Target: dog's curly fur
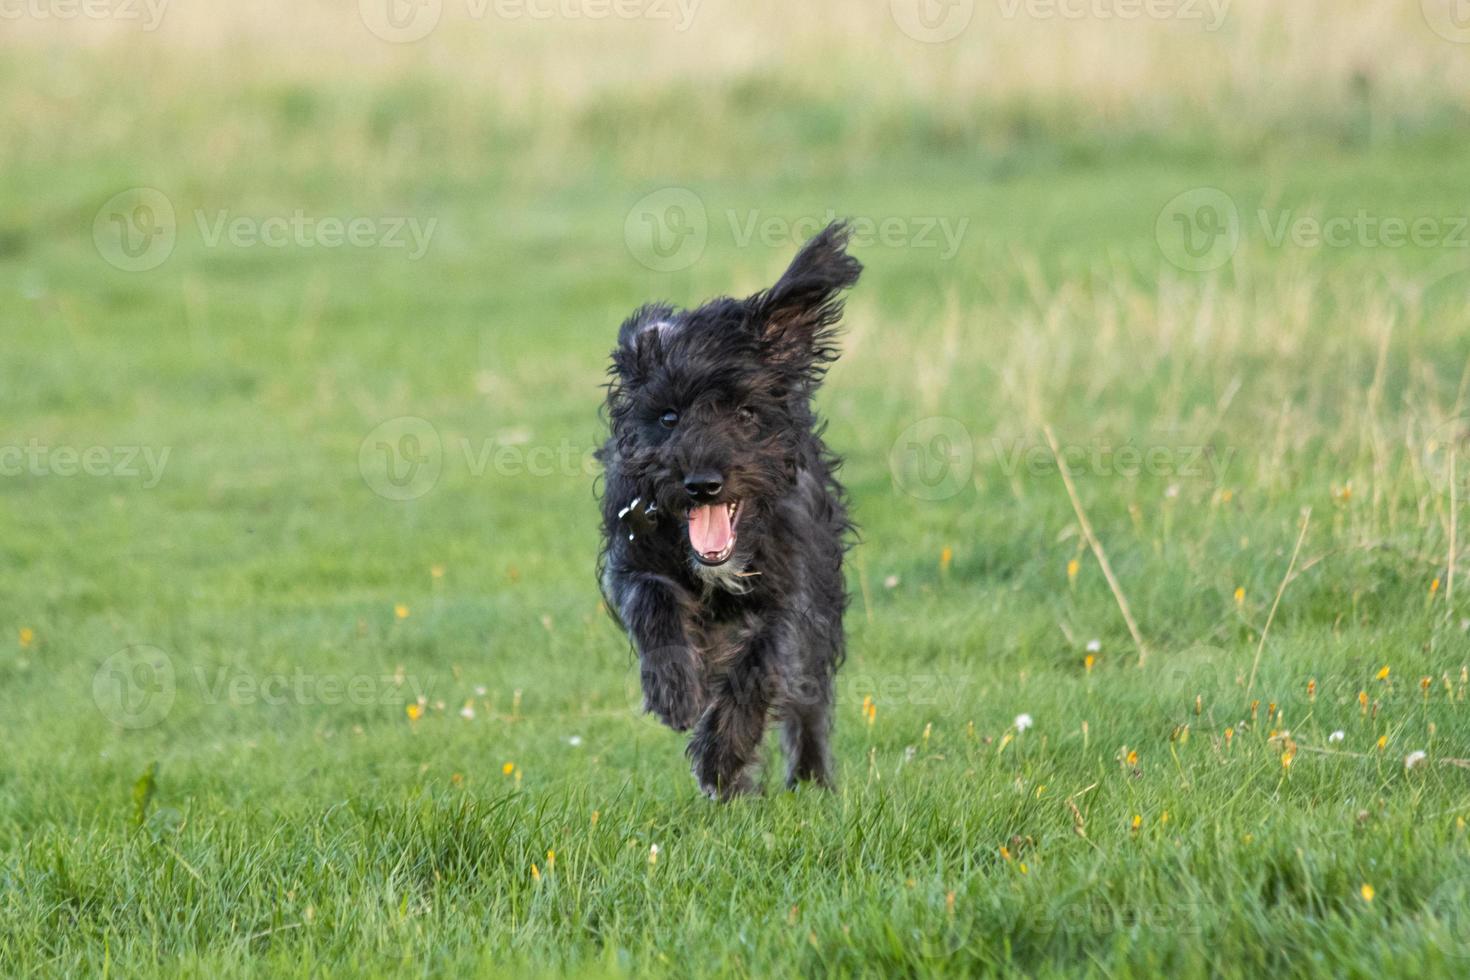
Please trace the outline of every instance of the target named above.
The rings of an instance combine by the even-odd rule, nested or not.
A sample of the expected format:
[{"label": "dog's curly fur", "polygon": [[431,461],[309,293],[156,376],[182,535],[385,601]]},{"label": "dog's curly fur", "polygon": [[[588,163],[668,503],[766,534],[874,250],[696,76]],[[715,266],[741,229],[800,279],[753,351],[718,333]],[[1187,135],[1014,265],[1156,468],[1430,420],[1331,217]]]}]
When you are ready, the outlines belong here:
[{"label": "dog's curly fur", "polygon": [[[828,747],[835,671],[844,656],[843,613],[848,602],[841,564],[853,529],[836,472],[840,460],[826,448],[811,398],[837,354],[836,329],[842,313],[841,293],[856,283],[862,266],[846,252],[848,229],[837,222],[809,240],[774,287],[744,299],[718,298],[692,310],[644,305],[622,324],[612,356],[606,406],[611,435],[598,454],[606,472],[601,501],[604,539],[598,570],[604,598],[637,650],[646,709],[676,731],[694,730],[687,751],[701,790],[719,800],[756,790],[753,773],[769,714],[780,719],[790,787],[805,779],[830,787],[834,776]],[[692,546],[688,518],[695,500],[734,508],[734,538],[724,561],[706,561]]]}]

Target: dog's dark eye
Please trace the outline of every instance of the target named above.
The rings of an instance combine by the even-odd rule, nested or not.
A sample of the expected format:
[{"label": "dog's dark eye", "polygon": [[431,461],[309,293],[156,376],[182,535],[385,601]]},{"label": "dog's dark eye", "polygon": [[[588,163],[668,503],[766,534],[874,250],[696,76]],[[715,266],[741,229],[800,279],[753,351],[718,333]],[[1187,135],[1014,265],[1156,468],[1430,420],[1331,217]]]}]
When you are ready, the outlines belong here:
[{"label": "dog's dark eye", "polygon": [[675,427],[679,419],[679,414],[671,410],[666,412],[660,417],[659,421],[662,426],[667,429],[671,429]]},{"label": "dog's dark eye", "polygon": [[747,406],[743,406],[738,409],[738,415],[741,422],[747,425],[754,425],[758,420],[758,416],[754,409]]}]

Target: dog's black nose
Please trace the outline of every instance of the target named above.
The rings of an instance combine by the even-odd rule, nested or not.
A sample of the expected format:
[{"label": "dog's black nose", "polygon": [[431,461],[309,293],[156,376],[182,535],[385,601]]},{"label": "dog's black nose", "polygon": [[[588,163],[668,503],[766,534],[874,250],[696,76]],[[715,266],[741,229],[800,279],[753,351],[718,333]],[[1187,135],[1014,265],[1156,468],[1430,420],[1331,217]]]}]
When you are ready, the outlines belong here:
[{"label": "dog's black nose", "polygon": [[697,501],[712,501],[717,498],[723,487],[723,476],[715,471],[702,471],[685,476],[684,484],[690,496]]}]

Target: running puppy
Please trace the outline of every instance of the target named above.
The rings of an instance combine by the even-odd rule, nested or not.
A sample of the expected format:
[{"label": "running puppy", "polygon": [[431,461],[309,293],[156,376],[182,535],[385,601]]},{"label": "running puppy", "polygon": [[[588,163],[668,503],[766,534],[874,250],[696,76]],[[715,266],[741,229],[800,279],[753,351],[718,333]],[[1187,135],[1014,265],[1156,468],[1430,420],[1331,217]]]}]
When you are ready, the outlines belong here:
[{"label": "running puppy", "polygon": [[811,399],[837,353],[835,328],[842,314],[841,292],[856,284],[862,265],[846,253],[848,230],[837,222],[806,243],[777,284],[746,299],[718,298],[690,311],[659,304],[643,306],[622,324],[612,358],[606,407],[611,433],[598,455],[606,471],[601,501],[604,539],[599,569],[604,598],[637,649],[645,708],[676,731],[694,730],[687,749],[700,789],[721,801],[756,790],[755,769],[768,715],[780,720],[789,787],[807,779],[830,788],[833,776],[829,749],[834,673],[844,656],[843,615],[847,601],[842,565],[851,526],[835,472],[840,460],[825,447]]}]

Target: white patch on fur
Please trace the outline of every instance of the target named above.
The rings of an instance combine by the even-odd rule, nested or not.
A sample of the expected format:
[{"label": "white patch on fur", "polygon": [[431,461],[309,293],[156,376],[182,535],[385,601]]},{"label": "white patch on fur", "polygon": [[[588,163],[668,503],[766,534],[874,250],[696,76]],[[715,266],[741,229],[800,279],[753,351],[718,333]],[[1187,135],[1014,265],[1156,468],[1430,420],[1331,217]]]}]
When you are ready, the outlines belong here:
[{"label": "white patch on fur", "polygon": [[696,575],[708,588],[720,588],[732,594],[743,594],[750,591],[751,585],[744,565],[732,560],[721,565],[712,567],[693,560],[692,565]]},{"label": "white patch on fur", "polygon": [[657,331],[661,340],[667,339],[670,335],[678,330],[678,324],[672,321],[666,320],[660,320],[645,325],[640,331],[640,335],[645,334],[651,331]]}]

